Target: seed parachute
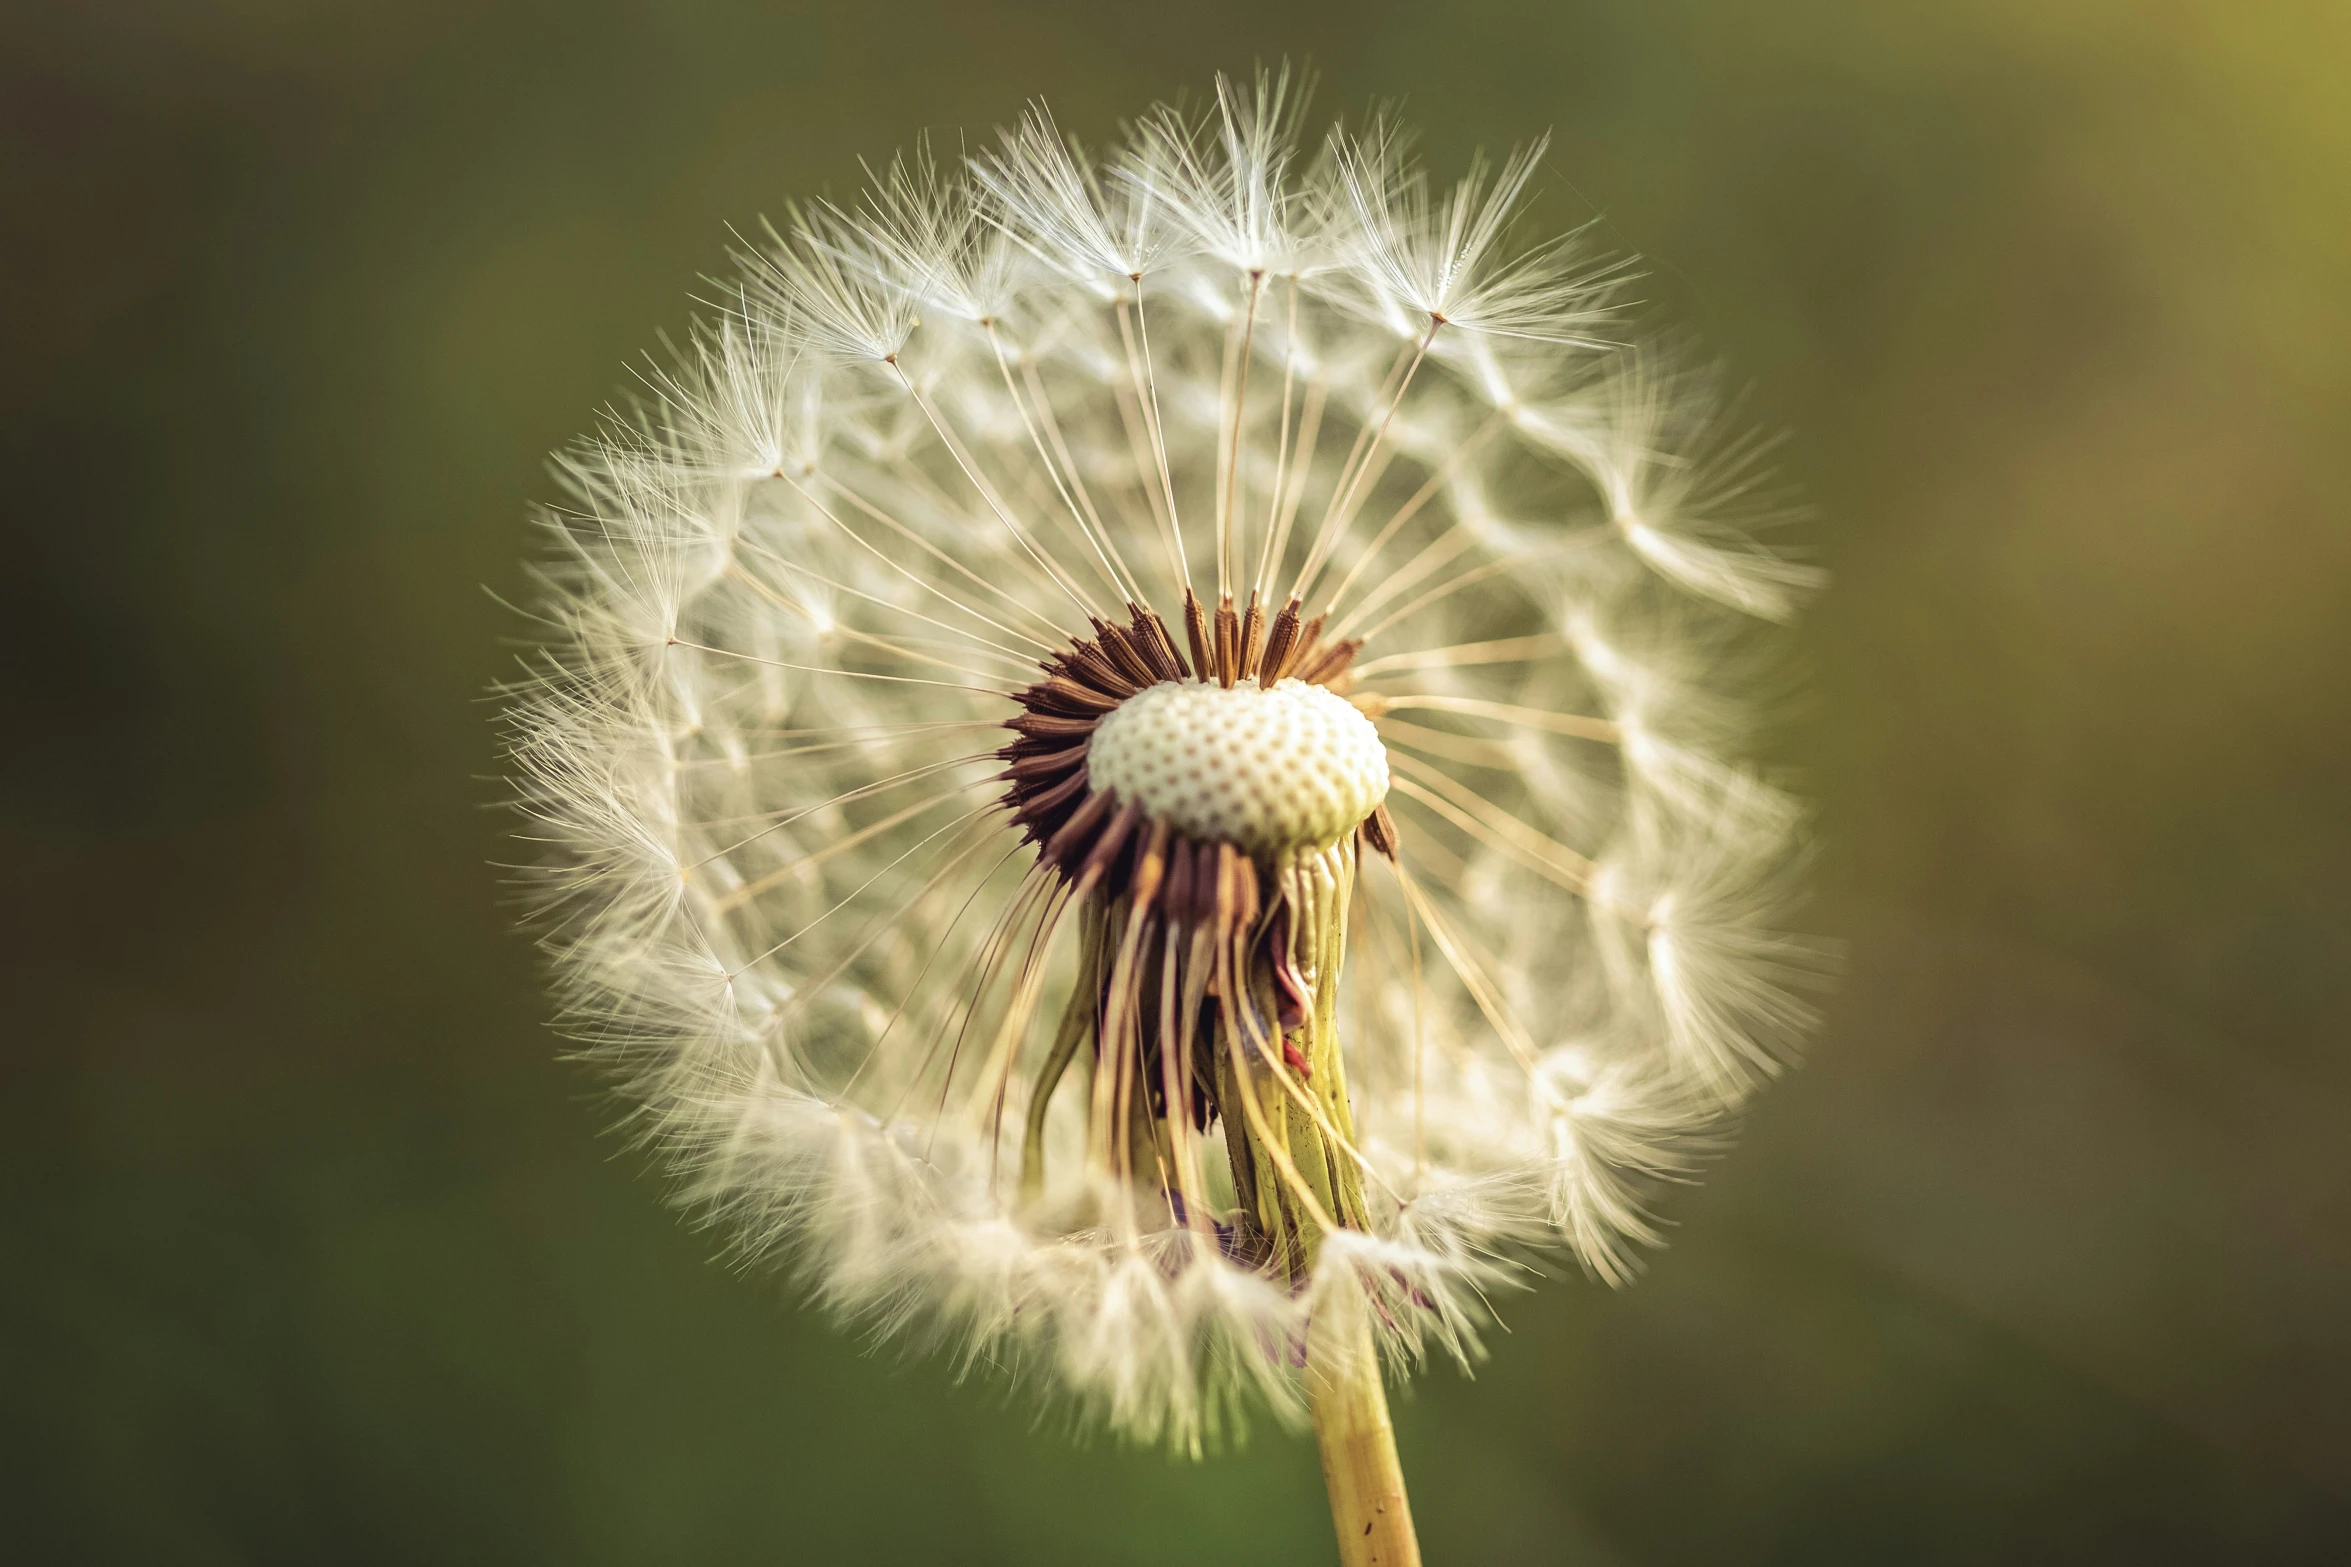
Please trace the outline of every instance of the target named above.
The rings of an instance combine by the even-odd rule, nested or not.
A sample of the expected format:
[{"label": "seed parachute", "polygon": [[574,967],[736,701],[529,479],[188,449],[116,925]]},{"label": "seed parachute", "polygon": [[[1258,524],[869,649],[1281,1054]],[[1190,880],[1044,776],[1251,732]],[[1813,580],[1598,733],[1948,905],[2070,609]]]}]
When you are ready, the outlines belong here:
[{"label": "seed parachute", "polygon": [[746,248],[716,312],[628,407],[562,457],[568,499],[547,515],[543,650],[513,688],[507,722],[565,1028],[626,1085],[635,1128],[749,1256],[782,1252],[840,1314],[1027,1376],[1129,1435],[1197,1451],[1253,1407],[1294,1418],[1319,1399],[1313,1368],[1353,1355],[1472,1357],[1491,1293],[1562,1253],[1610,1283],[1631,1275],[1659,1183],[1686,1177],[1807,1030],[1818,949],[1783,930],[1802,813],[1740,757],[1753,658],[1816,580],[1770,540],[1784,509],[1700,366],[1625,324],[1622,266],[1567,238],[1521,242],[1534,152],[1435,184],[1390,116],[1309,137],[1297,83],[1280,71],[1144,117],[1099,157],[1036,112],[961,167],[916,148],[853,203],[801,206]]}]

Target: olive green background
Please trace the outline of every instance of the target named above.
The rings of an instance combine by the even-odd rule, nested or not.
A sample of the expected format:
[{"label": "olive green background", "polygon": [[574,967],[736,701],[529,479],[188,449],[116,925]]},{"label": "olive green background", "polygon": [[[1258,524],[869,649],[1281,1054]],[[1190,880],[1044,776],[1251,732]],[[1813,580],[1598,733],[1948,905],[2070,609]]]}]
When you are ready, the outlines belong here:
[{"label": "olive green background", "polygon": [[1645,297],[1721,350],[1819,512],[1806,533],[1837,581],[1799,635],[1808,683],[1771,742],[1822,807],[1816,926],[1849,944],[1829,1028],[1703,1187],[1673,1196],[1674,1245],[1626,1292],[1566,1276],[1511,1299],[1482,1371],[1422,1378],[1397,1418],[1432,1563],[2285,1563],[2338,1558],[2351,1538],[2351,820],[2351,17],[2343,4],[2104,0],[1064,5],[967,0],[820,7],[699,0],[120,0],[0,11],[1,768],[8,966],[0,1051],[0,1552],[37,1562],[1248,1563],[1331,1559],[1312,1451],[1275,1430],[1203,1466],[1068,1438],[1030,1402],[840,1336],[773,1279],[728,1272],[606,1128],[613,1110],[545,1030],[533,954],[501,900],[497,762],[485,693],[524,628],[481,590],[520,591],[527,505],[554,494],[543,465],[722,263],[727,232],[931,128],[982,135],[1039,93],[1082,132],[1258,58],[1312,57],[1329,110],[1403,93],[1441,164],[1553,128],[1543,211],[1651,256]]}]

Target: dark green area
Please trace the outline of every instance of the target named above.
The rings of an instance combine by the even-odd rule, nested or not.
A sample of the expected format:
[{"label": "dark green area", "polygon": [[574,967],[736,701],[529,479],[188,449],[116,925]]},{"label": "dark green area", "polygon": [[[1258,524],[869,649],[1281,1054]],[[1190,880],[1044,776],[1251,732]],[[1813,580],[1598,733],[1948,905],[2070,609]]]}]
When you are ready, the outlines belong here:
[{"label": "dark green area", "polygon": [[1330,1551],[1312,1453],[1276,1432],[1203,1467],[1067,1440],[1015,1397],[862,1350],[672,1219],[585,1074],[554,1059],[529,947],[508,932],[486,688],[521,627],[479,590],[515,591],[543,453],[581,427],[744,224],[930,128],[981,134],[1040,92],[1080,131],[1261,57],[1311,55],[1333,109],[1403,92],[1441,162],[1553,127],[1545,209],[1650,255],[1653,304],[1724,352],[1820,513],[1809,532],[1837,585],[1802,633],[1813,693],[1775,738],[1824,808],[1818,925],[1850,941],[1848,975],[1812,1064],[1761,1101],[1739,1150],[1671,1208],[1676,1242],[1628,1292],[1565,1278],[1511,1301],[1482,1374],[1425,1378],[1398,1417],[1432,1563],[2262,1563],[2340,1559],[2351,1521],[2351,360],[2351,17],[2339,3],[1996,0],[1107,6],[448,0],[57,0],[0,17],[1,857],[10,930],[0,1087],[0,1550],[36,1562],[1311,1563]]}]

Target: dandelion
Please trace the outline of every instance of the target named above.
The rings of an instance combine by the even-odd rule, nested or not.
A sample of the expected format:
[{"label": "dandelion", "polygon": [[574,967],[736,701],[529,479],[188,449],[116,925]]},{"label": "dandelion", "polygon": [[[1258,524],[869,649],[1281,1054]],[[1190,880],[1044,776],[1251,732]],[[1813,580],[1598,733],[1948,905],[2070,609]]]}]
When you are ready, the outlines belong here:
[{"label": "dandelion", "polygon": [[1283,71],[1220,87],[1204,112],[1156,109],[1105,157],[1064,138],[1040,108],[962,169],[917,150],[850,204],[801,207],[747,249],[721,308],[630,409],[561,459],[570,501],[548,516],[547,645],[508,712],[566,1027],[624,1076],[637,1128],[749,1257],[784,1251],[842,1316],[1033,1378],[1121,1433],[1196,1453],[1261,1409],[1316,1428],[1347,1561],[1418,1560],[1382,1392],[1382,1369],[1475,1355],[1490,1296],[1563,1254],[1617,1284],[1657,1236],[1653,1190],[1688,1175],[1807,1028],[1808,943],[1779,932],[1800,813],[1737,756],[1736,663],[1756,624],[1791,614],[1814,575],[1762,541],[1773,514],[1760,472],[1686,357],[1626,342],[1618,268],[1569,239],[1515,243],[1531,153],[1437,191],[1392,119],[1308,139],[1300,84]]}]

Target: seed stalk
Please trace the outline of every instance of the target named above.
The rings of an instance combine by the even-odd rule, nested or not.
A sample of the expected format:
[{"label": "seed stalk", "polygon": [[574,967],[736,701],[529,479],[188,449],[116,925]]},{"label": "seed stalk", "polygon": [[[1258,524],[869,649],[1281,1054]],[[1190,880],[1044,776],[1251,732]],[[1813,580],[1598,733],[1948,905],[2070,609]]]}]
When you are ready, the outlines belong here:
[{"label": "seed stalk", "polygon": [[1418,1567],[1421,1561],[1378,1362],[1366,1323],[1350,1312],[1351,1322],[1318,1324],[1309,1334],[1309,1399],[1342,1567]]}]

